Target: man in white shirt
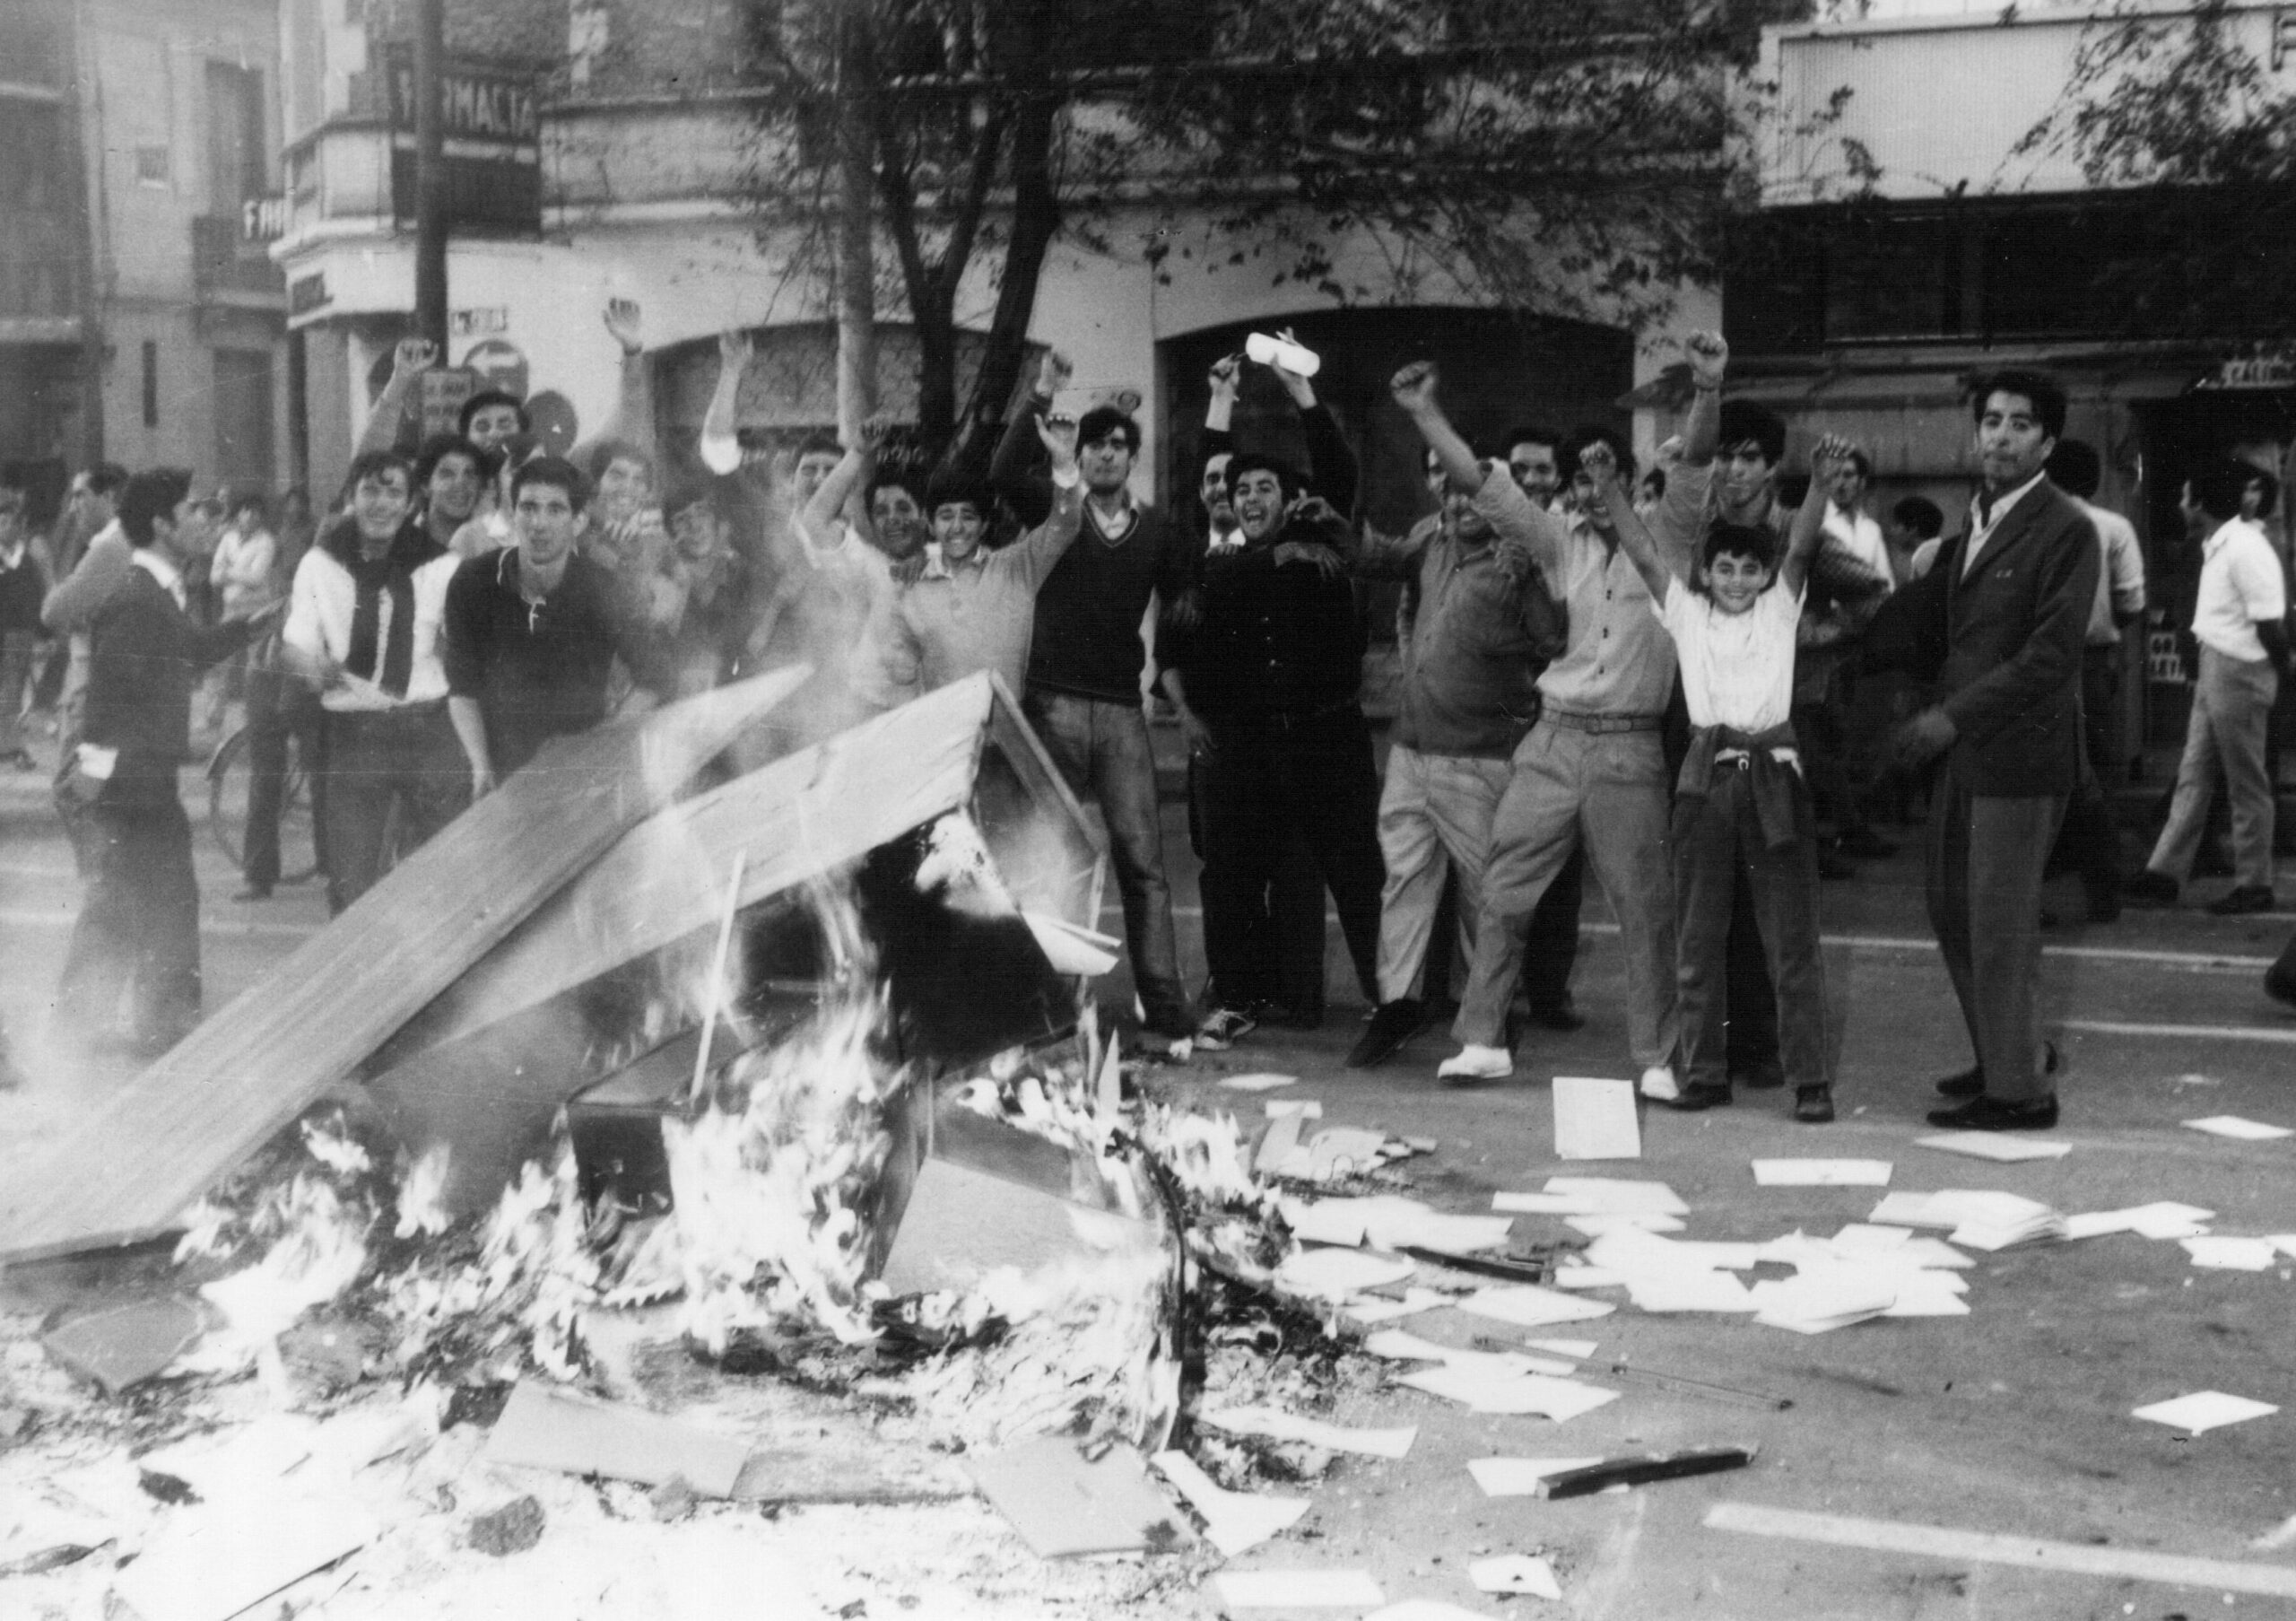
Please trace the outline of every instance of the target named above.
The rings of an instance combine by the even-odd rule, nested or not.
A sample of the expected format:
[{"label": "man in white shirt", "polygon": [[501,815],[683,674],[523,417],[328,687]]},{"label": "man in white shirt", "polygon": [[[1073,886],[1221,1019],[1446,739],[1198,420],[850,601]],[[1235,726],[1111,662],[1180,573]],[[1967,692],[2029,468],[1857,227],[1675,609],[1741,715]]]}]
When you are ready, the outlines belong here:
[{"label": "man in white shirt", "polygon": [[2173,904],[2198,848],[2220,765],[2229,785],[2235,861],[2235,887],[2207,910],[2219,916],[2268,911],[2274,905],[2272,852],[2274,806],[2265,752],[2269,719],[2291,650],[2285,631],[2286,595],[2279,562],[2260,528],[2240,518],[2242,493],[2256,470],[2228,456],[2205,467],[2185,485],[2184,508],[2189,524],[2206,532],[2193,624],[2200,660],[2187,734],[2168,819],[2145,867],[2128,886],[2131,899],[2151,904]]},{"label": "man in white shirt", "polygon": [[410,520],[412,469],[394,452],[370,450],[353,462],[350,518],[331,527],[298,564],[282,647],[290,667],[321,692],[326,784],[317,799],[323,818],[331,911],[338,914],[377,882],[387,867],[391,809],[396,804],[399,850],[415,849],[467,806],[471,781],[448,711],[441,635],[447,589],[460,560]]}]

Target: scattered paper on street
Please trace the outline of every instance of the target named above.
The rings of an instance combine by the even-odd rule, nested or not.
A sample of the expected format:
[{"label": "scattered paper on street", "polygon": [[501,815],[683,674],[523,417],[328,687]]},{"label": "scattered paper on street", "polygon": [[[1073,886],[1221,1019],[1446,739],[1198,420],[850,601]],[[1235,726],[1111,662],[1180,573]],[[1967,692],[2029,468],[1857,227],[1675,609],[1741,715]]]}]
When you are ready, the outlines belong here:
[{"label": "scattered paper on street", "polygon": [[1457,1215],[1438,1211],[1421,1201],[1394,1194],[1310,1200],[1284,1197],[1278,1204],[1287,1225],[1303,1241],[1348,1246],[1366,1243],[1387,1251],[1415,1247],[1465,1253],[1504,1248],[1511,1238],[1512,1216],[1492,1215]]},{"label": "scattered paper on street", "polygon": [[1516,1373],[1489,1367],[1447,1364],[1399,1376],[1396,1382],[1459,1402],[1474,1411],[1495,1414],[1535,1414],[1561,1422],[1616,1400],[1620,1392],[1570,1379],[1531,1373]]},{"label": "scattered paper on street", "polygon": [[1548,1560],[1533,1556],[1507,1556],[1476,1561],[1468,1565],[1470,1579],[1480,1591],[1497,1594],[1526,1595],[1559,1601],[1563,1595]]},{"label": "scattered paper on street", "polygon": [[1438,1291],[1414,1286],[1407,1287],[1401,1301],[1373,1295],[1354,1296],[1342,1303],[1341,1310],[1344,1317],[1359,1326],[1371,1327],[1451,1304],[1452,1297]]},{"label": "scattered paper on street", "polygon": [[2127,1231],[2149,1239],[2161,1241],[2200,1236],[2206,1232],[2205,1224],[2214,1219],[2215,1212],[2172,1201],[2162,1201],[2115,1210],[2077,1214],[2066,1216],[2067,1239],[2080,1239]]},{"label": "scattered paper on street", "polygon": [[1231,1434],[1258,1435],[1275,1440],[1301,1442],[1327,1450],[1396,1460],[1408,1455],[1417,1433],[1417,1425],[1383,1429],[1352,1429],[1268,1408],[1246,1407],[1207,1410],[1197,1414],[1197,1423]]},{"label": "scattered paper on street", "polygon": [[1263,1072],[1232,1076],[1222,1078],[1218,1085],[1226,1089],[1244,1093],[1260,1093],[1296,1085],[1300,1077],[1292,1075]]},{"label": "scattered paper on street", "polygon": [[1751,1163],[1758,1186],[1888,1186],[1893,1168],[1891,1161],[1869,1159],[1756,1159]]},{"label": "scattered paper on street", "polygon": [[1557,1075],[1552,1085],[1555,1155],[1565,1160],[1611,1160],[1640,1158],[1641,1146],[1634,1084],[1627,1080]]},{"label": "scattered paper on street", "polygon": [[1364,1617],[1364,1621],[1493,1621],[1485,1612],[1472,1610],[1443,1601],[1422,1599],[1412,1599],[1389,1605]]},{"label": "scattered paper on street", "polygon": [[1535,1495],[1539,1481],[1550,1475],[1595,1465],[1604,1460],[1598,1456],[1566,1458],[1525,1458],[1498,1457],[1470,1460],[1466,1466],[1485,1496]]},{"label": "scattered paper on street", "polygon": [[1585,1300],[1534,1284],[1481,1289],[1456,1303],[1460,1310],[1526,1328],[1596,1319],[1612,1314],[1617,1309],[1612,1303]]},{"label": "scattered paper on street", "polygon": [[1567,1377],[1577,1370],[1575,1363],[1534,1356],[1523,1352],[1481,1350],[1451,1346],[1424,1339],[1405,1330],[1385,1329],[1368,1336],[1362,1347],[1368,1354],[1393,1360],[1440,1362],[1450,1365],[1474,1367],[1514,1373],[1533,1373]]},{"label": "scattered paper on street", "polygon": [[2135,1408],[2132,1416],[2182,1429],[2196,1435],[2215,1428],[2269,1416],[2280,1410],[2277,1406],[2210,1390]]},{"label": "scattered paper on street", "polygon": [[1968,1131],[1944,1133],[1915,1139],[1917,1146],[1993,1162],[2008,1163],[2063,1157],[2070,1153],[2072,1145],[2062,1141],[2011,1137],[2001,1133]]},{"label": "scattered paper on street", "polygon": [[2213,1135],[2238,1140],[2255,1141],[2269,1140],[2296,1135],[2296,1130],[2247,1120],[2239,1117],[2225,1115],[2182,1121],[2187,1128]]},{"label": "scattered paper on street", "polygon": [[1658,1213],[1607,1213],[1565,1216],[1565,1224],[1578,1232],[1594,1236],[1625,1228],[1657,1233],[1680,1232],[1686,1225],[1681,1217]]},{"label": "scattered paper on street", "polygon": [[1409,1258],[1381,1255],[1349,1248],[1322,1248],[1298,1251],[1285,1259],[1274,1274],[1279,1286],[1295,1293],[1320,1299],[1338,1300],[1348,1295],[1402,1281],[1413,1274],[1416,1266]]},{"label": "scattered paper on street", "polygon": [[267,1501],[240,1500],[193,1506],[169,1524],[114,1582],[114,1591],[146,1621],[226,1621],[305,1575],[365,1546],[379,1534],[378,1522],[352,1501],[329,1495],[283,1492]]},{"label": "scattered paper on street", "polygon": [[1185,1452],[1170,1450],[1155,1454],[1150,1460],[1205,1521],[1206,1537],[1225,1556],[1233,1557],[1287,1529],[1305,1514],[1310,1504],[1309,1500],[1231,1492],[1221,1487]]},{"label": "scattered paper on street", "polygon": [[1599,1342],[1564,1338],[1527,1338],[1525,1343],[1532,1349],[1546,1351],[1558,1355],[1581,1360],[1593,1356],[1599,1348]]},{"label": "scattered paper on street", "polygon": [[2282,1257],[2273,1241],[2264,1238],[2224,1236],[2187,1237],[2179,1241],[2196,1268],[2248,1271],[2264,1271],[2277,1264]]},{"label": "scattered paper on street", "polygon": [[1311,1608],[1359,1609],[1384,1605],[1385,1594],[1367,1571],[1305,1569],[1220,1573],[1212,1579],[1223,1606],[1231,1609]]}]

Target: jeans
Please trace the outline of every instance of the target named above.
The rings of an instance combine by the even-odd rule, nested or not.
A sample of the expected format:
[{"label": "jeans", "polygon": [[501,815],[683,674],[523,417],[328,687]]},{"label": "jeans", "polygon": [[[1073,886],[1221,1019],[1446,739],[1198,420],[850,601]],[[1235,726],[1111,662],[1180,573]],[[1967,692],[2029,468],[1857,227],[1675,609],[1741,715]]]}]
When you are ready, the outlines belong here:
[{"label": "jeans", "polygon": [[[1736,999],[1726,992],[1726,969],[1750,944],[1766,958],[1774,985],[1778,1054],[1789,1083],[1798,1088],[1831,1084],[1826,1040],[1826,1000],[1820,945],[1814,812],[1810,793],[1797,774],[1794,786],[1796,839],[1785,849],[1769,849],[1756,812],[1751,770],[1726,764],[1716,768],[1707,797],[1677,799],[1673,815],[1674,867],[1679,936],[1679,1017],[1688,1079],[1694,1085],[1724,1085],[1729,1079],[1727,1015]],[[1760,937],[1751,944],[1734,937],[1735,895],[1742,884],[1750,893]]]},{"label": "jeans", "polygon": [[2266,737],[2277,692],[2277,675],[2270,660],[2237,660],[2204,643],[2184,752],[2179,769],[2170,815],[2147,864],[2150,870],[2180,880],[2187,877],[2205,827],[2216,770],[2222,765],[2231,802],[2236,884],[2269,889],[2273,882],[2274,793],[2266,770]]},{"label": "jeans", "polygon": [[83,814],[89,886],[71,937],[58,991],[57,1017],[64,1030],[83,1041],[113,1033],[123,991],[132,991],[131,1031],[140,1042],[169,1044],[197,1022],[201,1002],[197,897],[188,821],[178,796],[175,765],[123,756]]},{"label": "jeans", "polygon": [[1543,895],[1575,850],[1584,845],[1596,877],[1619,920],[1626,970],[1629,1039],[1635,1060],[1645,1068],[1672,1064],[1676,1044],[1676,942],[1668,832],[1668,782],[1659,735],[1655,729],[1596,733],[1567,727],[1552,716],[1542,719],[1514,753],[1509,780],[1494,816],[1491,853],[1477,922],[1474,967],[1453,1033],[1464,1043],[1496,1046],[1504,1041],[1506,1010],[1521,968],[1526,924]]},{"label": "jeans", "polygon": [[325,717],[326,773],[330,784],[324,797],[330,911],[338,915],[373,885],[387,869],[393,807],[397,806],[397,850],[412,851],[450,821],[469,804],[470,770],[441,701],[390,711],[329,711]]},{"label": "jeans", "polygon": [[1154,764],[1144,711],[1136,702],[1113,702],[1031,688],[1022,706],[1071,789],[1081,798],[1098,803],[1108,829],[1136,988],[1151,1030],[1175,1037],[1193,1033],[1194,1014],[1178,970],[1170,893],[1162,858]]},{"label": "jeans", "polygon": [[2044,864],[2068,802],[2065,797],[1978,797],[1949,760],[1933,800],[1928,828],[1926,894],[1928,912],[1989,1095],[2005,1102],[2031,1102],[2051,1089],[2040,1074],[2035,1000],[2040,958],[2039,898]]},{"label": "jeans", "polygon": [[323,870],[326,867],[322,713],[317,695],[304,683],[279,669],[251,667],[248,680],[248,775],[247,823],[242,855],[244,876],[250,886],[267,890],[281,877],[280,827],[287,768],[287,745],[291,736],[298,742],[312,820],[314,846]]},{"label": "jeans", "polygon": [[[1316,715],[1259,714],[1222,717],[1211,722],[1214,747],[1201,773],[1206,787],[1202,821],[1207,955],[1219,973],[1244,943],[1226,937],[1230,921],[1242,908],[1211,897],[1248,898],[1272,890],[1284,902],[1283,857],[1287,848],[1304,842],[1317,876],[1313,902],[1314,937],[1287,925],[1288,905],[1275,906],[1271,924],[1293,1005],[1303,977],[1314,1006],[1322,1005],[1322,892],[1329,889],[1363,997],[1376,1001],[1382,867],[1378,825],[1379,791],[1368,727],[1352,703]],[[1313,965],[1298,959],[1311,947]]]}]

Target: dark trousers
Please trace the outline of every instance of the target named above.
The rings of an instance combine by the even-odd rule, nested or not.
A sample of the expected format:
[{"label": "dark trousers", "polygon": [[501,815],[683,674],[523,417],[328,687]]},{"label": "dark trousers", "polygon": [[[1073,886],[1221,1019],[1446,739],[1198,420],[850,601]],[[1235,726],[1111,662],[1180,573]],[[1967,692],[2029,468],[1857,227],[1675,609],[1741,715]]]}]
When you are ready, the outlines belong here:
[{"label": "dark trousers", "polygon": [[1795,703],[1790,713],[1798,753],[1804,763],[1804,771],[1819,810],[1833,822],[1838,834],[1848,834],[1866,829],[1868,824],[1862,799],[1851,779],[1848,743],[1844,723],[1844,701],[1831,687],[1822,699]]},{"label": "dark trousers", "polygon": [[90,885],[69,943],[58,994],[57,1016],[62,1028],[82,1041],[110,1035],[116,1028],[123,992],[132,992],[129,1030],[140,1043],[167,1045],[197,1022],[201,1003],[197,898],[188,820],[178,797],[175,764],[122,757],[110,779],[95,790],[82,818]]},{"label": "dark trousers", "polygon": [[2120,670],[2120,648],[2116,644],[2084,648],[2082,686],[2083,717],[2083,754],[2076,790],[2067,806],[2051,860],[2052,868],[2061,865],[2077,870],[2092,903],[2115,893],[2120,882],[2119,839],[2110,814],[2108,784],[2118,780],[2117,703]]},{"label": "dark trousers", "polygon": [[291,736],[298,745],[311,809],[314,841],[322,869],[326,868],[322,720],[318,697],[303,682],[280,670],[257,667],[248,673],[247,692],[249,765],[247,820],[242,856],[244,877],[251,886],[269,888],[281,877],[280,828]]},{"label": "dark trousers", "polygon": [[2026,1102],[2046,1095],[2050,1088],[2040,1071],[2036,1000],[2040,954],[2039,895],[2044,863],[2067,806],[2066,797],[1996,797],[1977,795],[1950,761],[1932,802],[1927,846],[1927,903],[1929,914],[1986,1085],[1987,1094],[2005,1102]]},{"label": "dark trousers", "polygon": [[1188,774],[1190,848],[1207,864],[1199,885],[1207,971],[1204,1006],[1244,1010],[1272,1005],[1300,1014],[1319,1011],[1323,1006],[1324,885],[1313,852],[1298,828],[1282,828],[1273,868],[1256,890],[1246,891],[1246,880],[1213,865],[1207,824],[1216,824],[1222,810],[1212,798],[1223,790],[1215,768],[1206,759],[1191,758]]},{"label": "dark trousers", "polygon": [[[1265,944],[1254,938],[1253,897],[1282,894],[1284,851],[1296,838],[1311,856],[1318,889],[1328,888],[1363,997],[1378,1001],[1376,970],[1384,868],[1376,833],[1379,788],[1368,726],[1358,706],[1352,704],[1311,716],[1263,714],[1224,718],[1212,722],[1214,748],[1203,768],[1198,810],[1206,953],[1215,981],[1224,989],[1229,975],[1248,974]],[[1285,999],[1298,1005],[1309,937],[1289,904],[1271,909],[1269,919]],[[1321,893],[1315,895],[1312,985],[1320,1001],[1322,973]]]},{"label": "dark trousers", "polygon": [[[1796,839],[1783,850],[1768,848],[1755,806],[1751,770],[1726,765],[1716,768],[1705,799],[1677,798],[1671,823],[1679,954],[1678,1010],[1688,1078],[1693,1085],[1724,1085],[1733,1069],[1730,1023],[1747,1007],[1727,979],[1742,960],[1767,961],[1769,981],[1777,987],[1770,1009],[1770,1041],[1790,1083],[1798,1088],[1830,1084],[1826,1036],[1826,1007],[1819,931],[1814,813],[1809,792],[1797,776],[1794,784]],[[1754,919],[1753,940],[1739,940],[1736,915],[1744,910]],[[1741,891],[1751,898],[1747,908],[1735,904]]]},{"label": "dark trousers", "polygon": [[330,907],[338,914],[372,887],[386,869],[395,806],[398,851],[412,851],[460,813],[469,803],[470,779],[467,763],[441,701],[388,711],[329,711],[325,718],[327,791],[324,797]]}]

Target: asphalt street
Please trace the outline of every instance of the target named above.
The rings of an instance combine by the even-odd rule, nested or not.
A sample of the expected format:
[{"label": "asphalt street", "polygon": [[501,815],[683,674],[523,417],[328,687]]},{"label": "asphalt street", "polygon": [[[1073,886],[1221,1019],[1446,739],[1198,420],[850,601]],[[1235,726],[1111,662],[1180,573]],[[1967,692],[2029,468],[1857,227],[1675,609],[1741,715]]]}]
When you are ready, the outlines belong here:
[{"label": "asphalt street", "polygon": [[[2122,1234],[1977,1256],[1964,1317],[1875,1321],[1808,1338],[1730,1317],[1618,1313],[1556,1331],[1598,1340],[1601,1357],[1791,1400],[1777,1411],[1627,1381],[1623,1399],[1560,1425],[1533,1417],[1481,1417],[1409,1390],[1344,1396],[1338,1422],[1420,1425],[1419,1442],[1403,1461],[1348,1460],[1315,1486],[1305,1531],[1246,1555],[1243,1566],[1368,1565],[1389,1591],[1483,1607],[1463,1568],[1482,1553],[1547,1552],[1563,1576],[1564,1605],[1518,1599],[1506,1613],[1594,1617],[2087,1617],[2295,1613],[2296,1549],[2271,1544],[2296,1511],[2288,1463],[2296,1430],[2291,1260],[2259,1273],[2196,1269],[2179,1245]],[[1260,1106],[1214,1083],[1244,1069],[1298,1075],[1283,1095],[1319,1100],[1326,1121],[1436,1138],[1437,1152],[1405,1163],[1416,1196],[1448,1211],[1487,1211],[1492,1195],[1573,1171],[1664,1180],[1691,1205],[1685,1238],[1759,1240],[1865,1219],[1876,1189],[1756,1187],[1753,1157],[1866,1157],[1891,1161],[1893,1190],[2007,1189],[2073,1213],[2175,1199],[2217,1212],[2216,1233],[2296,1233],[2296,1139],[2242,1143],[2199,1134],[2180,1122],[2221,1114],[2296,1128],[2296,1014],[2267,999],[2259,980],[2296,914],[2216,920],[2197,910],[2222,885],[2196,885],[2187,908],[2050,934],[2043,978],[2045,1024],[2065,1050],[2063,1159],[1999,1166],[1917,1146],[1934,1079],[1970,1061],[1965,1034],[1922,915],[1916,832],[1904,852],[1823,892],[1826,965],[1839,1044],[1839,1122],[1807,1128],[1787,1119],[1790,1094],[1753,1094],[1708,1115],[1647,1114],[1641,1160],[1589,1167],[1552,1157],[1552,1076],[1629,1076],[1614,934],[1593,891],[1575,989],[1586,1027],[1526,1040],[1513,1080],[1458,1091],[1434,1084],[1447,1034],[1430,1030],[1376,1070],[1341,1067],[1364,1013],[1333,932],[1328,1021],[1315,1033],[1255,1033],[1231,1051],[1155,1068],[1153,1088],[1222,1108]],[[61,1062],[44,1029],[79,889],[40,775],[0,776],[0,1007],[33,1083],[0,1099],[0,1175],[10,1175],[129,1069],[126,1059]],[[230,901],[237,876],[204,835],[198,847],[208,1006],[258,993],[267,970],[326,921],[317,885],[287,887],[257,905]],[[1570,1502],[1484,1497],[1463,1465],[1474,1456],[1585,1456],[1745,1442],[1761,1449],[1748,1469]],[[2213,1389],[2288,1409],[2194,1437],[2129,1416],[2138,1405]],[[1170,805],[1165,826],[1187,968],[1201,978],[1196,889],[1181,806]],[[1495,1325],[1439,1311],[1411,1326],[1458,1345]],[[1518,1244],[1573,1237],[1552,1217],[1522,1217]],[[2051,886],[2057,911],[2079,914],[2077,885]]]}]

